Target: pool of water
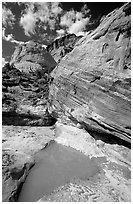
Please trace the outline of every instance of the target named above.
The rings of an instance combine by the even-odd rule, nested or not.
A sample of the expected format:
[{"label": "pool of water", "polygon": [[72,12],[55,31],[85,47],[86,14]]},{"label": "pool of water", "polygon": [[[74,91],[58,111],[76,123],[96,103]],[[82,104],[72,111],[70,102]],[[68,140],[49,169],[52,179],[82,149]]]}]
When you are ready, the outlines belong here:
[{"label": "pool of water", "polygon": [[31,170],[22,188],[18,201],[21,202],[33,202],[37,201],[42,197],[49,194],[55,189],[60,186],[63,185],[68,182],[75,178],[86,179],[96,174],[99,170],[98,165],[97,167],[96,163],[80,152],[70,147],[67,147],[60,144],[55,143],[57,142],[53,142],[43,150],[39,152],[36,156],[36,164]]}]

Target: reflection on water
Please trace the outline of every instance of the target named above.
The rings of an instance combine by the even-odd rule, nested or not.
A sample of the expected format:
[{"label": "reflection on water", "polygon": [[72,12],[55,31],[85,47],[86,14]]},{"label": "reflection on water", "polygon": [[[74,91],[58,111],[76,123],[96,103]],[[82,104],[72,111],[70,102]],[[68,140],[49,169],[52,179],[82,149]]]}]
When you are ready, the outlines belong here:
[{"label": "reflection on water", "polygon": [[86,179],[95,174],[98,172],[98,166],[91,160],[83,154],[78,151],[73,149],[74,148],[64,146],[55,142],[51,144],[46,148],[46,149],[39,152],[36,156],[36,164],[31,170],[24,184],[18,200],[20,202],[34,202],[40,199],[43,195],[50,194],[53,190],[59,186],[63,185],[68,182],[70,182],[71,179],[75,178]]}]

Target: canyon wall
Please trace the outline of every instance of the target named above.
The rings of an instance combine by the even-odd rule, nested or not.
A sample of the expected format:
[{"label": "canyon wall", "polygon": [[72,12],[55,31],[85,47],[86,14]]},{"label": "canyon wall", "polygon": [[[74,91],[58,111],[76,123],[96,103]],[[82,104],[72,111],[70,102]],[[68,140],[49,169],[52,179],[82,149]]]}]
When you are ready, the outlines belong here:
[{"label": "canyon wall", "polygon": [[55,40],[50,44],[47,46],[46,50],[52,55],[56,62],[60,62],[61,58],[62,58],[68,53],[72,51],[75,45],[79,40],[79,39],[83,37],[84,36],[77,36],[74,34],[68,34],[64,36]]},{"label": "canyon wall", "polygon": [[10,64],[6,64],[2,69],[2,87],[3,95],[2,99],[3,105],[2,109],[3,111],[3,124],[8,125],[43,125],[48,125],[52,118],[48,116],[47,107],[47,101],[49,93],[49,85],[50,81],[49,74],[55,67],[57,63],[55,61],[48,51],[42,47],[42,45],[34,41],[30,41],[30,42],[20,45],[16,48],[12,56]]},{"label": "canyon wall", "polygon": [[60,62],[52,72],[51,75],[54,79],[50,89],[50,106],[49,111],[55,116],[61,118],[64,114],[68,118],[75,120],[84,126],[89,131],[100,134],[104,137],[104,135],[109,136],[110,140],[115,136],[116,138],[120,138],[126,142],[130,143],[131,135],[131,72],[131,44],[130,40],[131,30],[131,7],[129,2],[120,8],[115,10],[102,19],[100,25],[92,32],[81,38],[75,45],[73,50],[62,58]]}]

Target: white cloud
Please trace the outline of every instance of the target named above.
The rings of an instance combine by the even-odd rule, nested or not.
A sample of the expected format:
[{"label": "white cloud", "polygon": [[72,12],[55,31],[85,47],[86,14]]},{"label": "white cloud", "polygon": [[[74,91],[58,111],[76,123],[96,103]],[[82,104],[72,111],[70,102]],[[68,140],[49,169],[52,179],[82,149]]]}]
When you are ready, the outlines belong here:
[{"label": "white cloud", "polygon": [[2,57],[2,66],[3,66],[7,63],[9,62],[5,60],[6,59]]},{"label": "white cloud", "polygon": [[72,25],[76,19],[76,11],[72,10],[67,12],[61,17],[60,25],[63,26],[68,27]]},{"label": "white cloud", "polygon": [[78,12],[74,10],[71,10],[67,12],[65,12],[65,14],[61,17],[60,26],[66,30],[68,34],[69,33],[73,33],[77,35],[81,34],[82,32],[82,35],[86,33],[86,27],[90,20],[90,15],[87,14],[91,11],[87,8],[87,7],[86,3],[81,9],[81,10],[82,11]]},{"label": "white cloud", "polygon": [[[35,34],[42,38],[51,41],[50,39],[52,39],[56,37],[60,37],[67,33],[73,33],[77,35],[81,34],[79,33],[85,34],[86,32],[86,27],[90,20],[90,15],[89,13],[90,11],[85,3],[80,12],[73,9],[69,11],[63,11],[62,6],[61,8],[61,3],[57,2],[24,2],[26,3],[20,2],[22,3],[17,3],[22,6],[22,4],[23,4],[25,8],[21,13],[19,24],[23,28],[25,35],[30,36]],[[3,7],[2,21],[4,29],[9,25],[12,29],[15,22],[15,17],[11,10],[5,7],[5,4]],[[15,37],[11,34],[5,35],[5,30],[3,30],[4,33],[3,38],[7,41],[18,44],[23,44],[23,42],[15,40]],[[57,34],[55,37],[55,33]]]},{"label": "white cloud", "polygon": [[5,32],[5,28],[3,28],[2,31],[2,37],[3,39],[12,43],[19,44],[24,44],[24,42],[15,40],[13,34],[8,34],[6,37]]},{"label": "white cloud", "polygon": [[61,29],[60,30],[56,30],[56,32],[58,35],[59,36],[63,36],[65,34],[65,30]]},{"label": "white cloud", "polygon": [[23,28],[25,33],[25,35],[30,36],[30,34],[34,34],[35,32],[35,27],[37,19],[36,20],[36,15],[34,14],[30,11],[29,10],[27,14],[23,14],[23,15],[20,20],[20,24]]},{"label": "white cloud", "polygon": [[4,6],[3,5],[2,12],[2,27],[3,25],[2,30],[2,38],[7,41],[17,44],[21,44],[24,42],[15,40],[13,35],[11,34],[6,35],[5,32],[5,31],[8,26],[12,29],[13,29],[13,26],[15,22],[15,17],[10,9],[9,9]]},{"label": "white cloud", "polygon": [[[64,35],[66,33],[74,33],[79,36],[79,33],[85,34],[86,32],[86,27],[90,20],[90,9],[88,9],[86,3],[81,9],[81,11],[77,11],[73,9],[69,11],[63,11],[59,2],[28,2],[26,3],[22,3],[25,5],[25,9],[22,14],[20,20],[20,26],[24,29],[25,35],[30,36],[36,34],[43,38],[47,36],[47,39],[51,35],[53,35],[53,31],[57,33],[57,37]],[[50,34],[49,30],[50,31],[52,32]],[[49,35],[46,34],[48,33]]]},{"label": "white cloud", "polygon": [[12,28],[15,21],[15,17],[10,9],[8,9],[4,6],[2,9],[2,26],[5,27],[10,26]]},{"label": "white cloud", "polygon": [[66,34],[69,34],[65,31],[67,30],[59,29],[61,30],[56,30],[57,36],[55,39],[58,39],[62,37]]},{"label": "white cloud", "polygon": [[20,24],[23,28],[26,35],[29,36],[36,33],[36,28],[42,27],[45,32],[49,26],[49,29],[54,30],[56,25],[59,20],[59,14],[63,11],[61,7],[59,2],[33,2],[31,3],[25,3],[26,7],[26,8],[24,11],[23,15],[22,15],[20,20]]},{"label": "white cloud", "polygon": [[89,23],[90,19],[88,18],[84,18],[80,20],[78,20],[74,23],[68,28],[68,33],[75,33],[76,35],[80,35],[78,34],[86,30],[86,25]]},{"label": "white cloud", "polygon": [[53,2],[51,5],[51,11],[54,15],[55,13],[55,16],[59,16],[57,15],[60,14],[62,12],[62,8],[60,7],[60,3],[58,2]]},{"label": "white cloud", "polygon": [[81,12],[77,12],[76,15],[76,20],[81,20],[83,18],[83,14]]},{"label": "white cloud", "polygon": [[42,47],[46,49],[47,47],[47,45],[42,45]]}]

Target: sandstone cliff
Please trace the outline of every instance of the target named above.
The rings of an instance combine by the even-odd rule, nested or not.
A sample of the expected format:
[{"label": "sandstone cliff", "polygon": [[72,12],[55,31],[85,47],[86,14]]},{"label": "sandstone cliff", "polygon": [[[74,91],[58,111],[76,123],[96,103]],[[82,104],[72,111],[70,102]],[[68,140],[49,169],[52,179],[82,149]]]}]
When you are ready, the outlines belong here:
[{"label": "sandstone cliff", "polygon": [[[75,201],[90,202],[116,202],[130,202],[131,198],[131,152],[130,148],[131,130],[130,118],[131,108],[131,77],[130,73],[131,63],[130,54],[131,50],[130,39],[131,22],[130,15],[131,9],[129,3],[116,10],[106,16],[95,30],[84,37],[78,38],[73,35],[69,35],[55,41],[45,51],[39,43],[32,42],[18,47],[12,56],[11,63],[6,65],[2,70],[3,83],[3,131],[2,138],[3,162],[2,166],[3,178],[3,201],[17,201],[22,185],[25,180],[30,168],[36,163],[33,158],[35,154],[53,140],[60,144],[69,146],[80,151],[97,163],[101,172],[93,177],[82,180],[74,180],[57,189],[48,196],[45,195],[40,201],[67,201],[71,202]],[[36,127],[37,125],[44,126],[48,124],[53,124],[53,118],[47,114],[47,101],[49,101],[49,111],[58,121],[54,127]],[[65,47],[69,48],[64,52]],[[60,62],[57,66],[55,62]],[[29,125],[34,127],[27,127]],[[52,71],[51,75],[48,74]]]},{"label": "sandstone cliff", "polygon": [[51,107],[50,110],[53,115],[59,116],[65,115],[70,118],[77,121],[83,125],[89,132],[102,134],[103,139],[104,135],[109,136],[110,140],[115,136],[130,143],[131,136],[131,87],[131,61],[130,57],[131,51],[130,37],[131,31],[131,7],[129,2],[119,9],[114,10],[103,19],[98,27],[92,32],[78,41],[73,50],[64,57],[62,59],[58,65],[53,71],[51,75],[54,77],[53,83],[50,88],[50,103]]},{"label": "sandstone cliff", "polygon": [[46,47],[48,48],[46,48],[49,53],[50,51],[50,53],[54,58],[56,62],[59,62],[61,59],[62,58],[68,53],[72,51],[75,45],[79,40],[79,39],[83,37],[84,36],[77,36],[74,34],[70,34],[66,35],[58,39],[57,39],[51,43],[51,44]]},{"label": "sandstone cliff", "polygon": [[30,41],[30,42],[18,46],[12,56],[10,63],[11,65],[12,63],[16,66],[15,67],[23,71],[24,72],[29,73],[29,72],[31,68],[33,72],[34,71],[44,68],[42,69],[46,72],[49,72],[53,70],[56,65],[56,63],[55,61],[49,53],[38,43],[34,41]]},{"label": "sandstone cliff", "polygon": [[2,82],[3,88],[2,86],[3,96],[3,124],[14,125],[45,125],[49,123],[49,119],[47,118],[44,123],[43,119],[47,115],[48,117],[47,107],[47,101],[49,93],[49,85],[50,81],[49,74],[54,68],[56,65],[56,63],[52,56],[43,48],[42,48],[41,44],[37,43],[31,40],[30,42],[23,45],[19,45],[16,49],[12,57],[10,64],[6,64],[2,71]]},{"label": "sandstone cliff", "polygon": [[3,124],[2,131],[3,129],[2,138],[2,198],[3,202],[13,202],[17,201],[20,191],[25,180],[28,174],[30,169],[34,164],[35,162],[33,157],[36,152],[45,147],[45,146],[54,136],[53,131],[50,131],[49,127],[30,127],[33,126],[48,126],[53,124],[53,118],[48,114],[47,107],[47,102],[49,89],[48,86],[50,79],[48,74],[56,65],[56,63],[50,54],[37,43],[33,42],[28,43],[17,47],[12,57],[11,62],[5,65],[2,69],[2,90],[3,94],[2,101],[2,126]]}]

